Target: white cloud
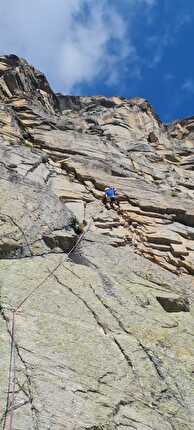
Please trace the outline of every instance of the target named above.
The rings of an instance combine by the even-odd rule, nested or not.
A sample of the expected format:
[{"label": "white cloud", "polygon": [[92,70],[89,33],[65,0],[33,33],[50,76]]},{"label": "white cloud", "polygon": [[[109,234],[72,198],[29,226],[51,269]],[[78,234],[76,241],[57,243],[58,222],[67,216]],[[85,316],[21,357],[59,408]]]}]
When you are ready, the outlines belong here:
[{"label": "white cloud", "polygon": [[[106,0],[35,0],[31,1],[23,0],[1,0],[0,29],[1,54],[12,53],[24,57],[31,63],[47,74],[49,79],[55,88],[68,92],[73,91],[76,86],[91,82],[100,76],[107,80],[115,77],[115,82],[126,59],[131,68],[134,63],[134,70],[138,70],[138,56],[132,38],[132,17],[139,6],[149,9],[156,5],[156,0],[112,0]],[[122,8],[124,4],[129,8],[127,16],[123,15]]]},{"label": "white cloud", "polygon": [[[69,29],[68,33],[62,45],[60,55],[60,72],[61,78],[65,83],[67,88],[73,88],[75,84],[90,82],[100,74],[106,73],[107,74],[111,73],[113,67],[117,67],[119,62],[125,59],[130,53],[130,40],[127,48],[123,43],[127,32],[126,25],[122,17],[113,9],[109,10],[106,6],[106,2],[100,2],[91,8],[89,19],[83,24],[75,21]],[[109,43],[114,43],[117,52],[111,52]]]},{"label": "white cloud", "polygon": [[158,34],[154,36],[149,38],[147,41],[147,45],[153,53],[151,61],[149,67],[153,68],[159,64],[165,55],[166,49],[168,47],[172,44],[174,40],[173,37],[172,32],[171,30],[167,28],[163,34]]},{"label": "white cloud", "polygon": [[193,94],[194,92],[194,80],[190,78],[186,78],[181,87],[181,90],[188,93]]}]

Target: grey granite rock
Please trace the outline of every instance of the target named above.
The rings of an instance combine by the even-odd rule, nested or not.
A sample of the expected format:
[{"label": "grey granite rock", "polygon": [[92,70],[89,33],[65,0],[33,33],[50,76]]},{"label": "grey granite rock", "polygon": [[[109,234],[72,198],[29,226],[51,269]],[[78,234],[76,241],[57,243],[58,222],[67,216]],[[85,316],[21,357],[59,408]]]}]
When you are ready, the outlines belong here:
[{"label": "grey granite rock", "polygon": [[[194,291],[193,287],[194,261],[194,173],[192,167],[194,146],[193,117],[165,127],[146,100],[139,98],[129,100],[118,97],[82,97],[55,95],[43,75],[17,56],[0,57],[0,342],[1,347],[0,366],[0,427],[7,430],[12,413],[14,429],[27,430],[192,430],[194,426]],[[108,210],[103,203],[103,189],[109,185],[117,186],[121,207]],[[12,313],[21,304],[15,316],[14,343],[15,347],[15,366],[11,366],[11,386],[8,394],[8,383]]]}]

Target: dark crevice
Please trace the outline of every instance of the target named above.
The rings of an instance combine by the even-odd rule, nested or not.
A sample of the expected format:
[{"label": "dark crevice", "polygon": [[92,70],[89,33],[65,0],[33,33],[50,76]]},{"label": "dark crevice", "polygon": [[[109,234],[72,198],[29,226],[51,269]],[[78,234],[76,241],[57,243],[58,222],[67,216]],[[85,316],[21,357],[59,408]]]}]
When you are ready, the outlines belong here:
[{"label": "dark crevice", "polygon": [[156,372],[160,379],[164,380],[165,379],[163,374],[160,368],[161,362],[161,360],[157,357],[155,357],[154,353],[148,348],[143,345],[139,340],[138,342],[139,344],[141,348],[142,348],[149,360],[152,364],[155,369]]},{"label": "dark crevice", "polygon": [[89,306],[85,299],[84,299],[79,295],[74,292],[72,288],[60,281],[57,275],[55,274],[53,275],[56,280],[59,284],[60,285],[69,291],[78,299],[82,302],[93,316],[97,324],[106,336],[107,332],[107,329],[101,322],[98,316],[94,310]]},{"label": "dark crevice", "polygon": [[[9,214],[0,213],[0,217],[1,215],[2,219],[7,218],[15,225],[22,235],[25,241],[26,246],[30,255],[32,256],[33,255],[31,249],[28,239],[22,227],[14,220],[12,216],[8,215]],[[21,245],[14,245],[16,253],[17,251],[21,252],[23,248]],[[9,250],[8,247],[9,245],[4,244],[5,249],[5,253],[7,254]],[[13,248],[12,250],[11,248],[11,256],[12,254]],[[2,249],[2,246],[1,247]]]},{"label": "dark crevice", "polygon": [[[180,223],[186,226],[190,227],[194,227],[194,219],[193,215],[190,215],[186,213],[186,210],[178,208],[163,208],[156,205],[155,206],[149,205],[139,205],[136,199],[136,205],[138,205],[142,211],[146,213],[147,211],[150,212],[154,211],[152,212],[158,213],[164,215],[169,215],[173,216],[173,220],[175,223],[175,221]],[[130,203],[132,204],[131,200]]]},{"label": "dark crevice", "polygon": [[113,417],[114,417],[119,413],[122,406],[131,406],[134,402],[133,400],[129,401],[130,400],[120,400],[115,406],[112,413]]},{"label": "dark crevice", "polygon": [[92,285],[90,283],[90,287],[98,300],[109,312],[113,318],[117,321],[118,325],[121,329],[123,331],[128,335],[131,334],[124,326],[122,322],[120,320],[116,314],[116,312],[104,302],[102,298],[98,295]]},{"label": "dark crevice", "polygon": [[[39,430],[38,419],[39,410],[35,407],[34,403],[32,385],[31,377],[29,369],[29,365],[27,363],[23,358],[20,352],[20,349],[18,344],[15,340],[15,348],[18,356],[20,360],[24,367],[24,372],[26,380],[27,389],[24,389],[25,382],[23,385],[18,383],[18,378],[17,380],[17,384],[19,387],[19,389],[23,391],[28,400],[24,403],[30,405],[30,406],[34,428],[34,430]],[[9,319],[5,314],[5,313],[2,307],[0,307],[0,313],[2,317],[6,324],[6,329],[11,339],[12,335],[9,325],[10,320]],[[6,410],[5,411],[3,415],[3,420],[9,412],[10,411]],[[16,403],[14,409],[18,408]]]},{"label": "dark crevice", "polygon": [[80,393],[87,394],[89,393],[102,395],[104,394],[99,391],[100,390],[90,388],[86,390],[80,389],[75,389],[77,390],[73,391],[74,395],[76,393]]},{"label": "dark crevice", "polygon": [[165,311],[169,313],[186,312],[190,312],[190,307],[188,299],[184,298],[180,298],[162,297],[157,296],[159,297],[156,297],[157,300]]},{"label": "dark crevice", "polygon": [[136,424],[141,424],[139,425],[143,426],[144,430],[150,429],[151,430],[155,430],[154,427],[144,423],[145,422],[140,421],[130,417],[123,414],[123,418],[127,420],[128,420],[130,426],[130,421],[131,421]]},{"label": "dark crevice", "polygon": [[122,355],[127,363],[128,366],[133,369],[133,365],[131,360],[124,350],[121,346],[117,339],[114,336],[113,339],[116,345],[119,349]]}]

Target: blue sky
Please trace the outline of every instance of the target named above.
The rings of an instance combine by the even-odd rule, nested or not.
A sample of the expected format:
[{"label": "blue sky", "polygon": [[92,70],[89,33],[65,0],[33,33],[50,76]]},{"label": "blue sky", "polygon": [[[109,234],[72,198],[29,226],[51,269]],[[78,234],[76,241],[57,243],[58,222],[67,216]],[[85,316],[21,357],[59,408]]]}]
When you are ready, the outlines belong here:
[{"label": "blue sky", "polygon": [[146,98],[152,105],[163,121],[167,122],[184,117],[194,115],[194,57],[193,53],[194,27],[194,0],[34,0],[30,2],[23,0],[1,0],[0,31],[0,54],[14,53],[25,58],[36,67],[45,73],[55,91],[71,94],[86,95],[120,95],[128,98],[138,96]]}]

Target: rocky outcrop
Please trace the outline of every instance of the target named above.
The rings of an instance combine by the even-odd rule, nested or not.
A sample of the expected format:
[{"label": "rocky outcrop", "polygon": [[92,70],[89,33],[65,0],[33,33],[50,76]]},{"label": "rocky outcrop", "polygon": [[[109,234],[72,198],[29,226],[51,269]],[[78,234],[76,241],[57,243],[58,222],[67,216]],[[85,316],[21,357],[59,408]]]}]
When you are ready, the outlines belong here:
[{"label": "rocky outcrop", "polygon": [[[12,418],[14,429],[119,430],[192,430],[194,426],[194,358],[193,337],[194,319],[193,292],[194,254],[194,175],[193,171],[194,151],[193,117],[168,125],[163,125],[147,101],[141,98],[127,99],[116,97],[79,97],[54,94],[45,77],[21,59],[13,55],[0,57],[0,324],[1,350],[0,383],[1,396],[0,425],[6,430]],[[108,210],[103,203],[103,189],[110,184],[116,186],[119,192],[120,208]],[[13,346],[15,356],[9,373],[10,344],[14,308],[16,310]]]}]

